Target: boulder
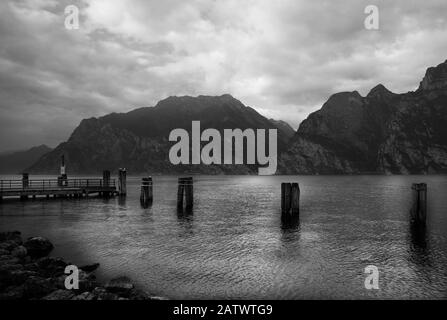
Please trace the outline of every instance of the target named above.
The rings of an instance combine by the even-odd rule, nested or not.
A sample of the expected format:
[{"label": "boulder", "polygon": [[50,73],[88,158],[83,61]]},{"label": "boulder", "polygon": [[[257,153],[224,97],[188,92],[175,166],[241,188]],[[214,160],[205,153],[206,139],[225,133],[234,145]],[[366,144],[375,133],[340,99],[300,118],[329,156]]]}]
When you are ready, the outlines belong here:
[{"label": "boulder", "polygon": [[9,241],[13,241],[19,245],[23,244],[22,243],[21,232],[17,231],[13,231],[11,232],[1,232],[0,235],[0,242]]},{"label": "boulder", "polygon": [[20,245],[16,242],[12,240],[5,240],[7,241],[0,242],[0,248],[1,250],[5,250],[10,252],[19,246]]},{"label": "boulder", "polygon": [[4,256],[0,256],[0,266],[4,264],[9,264],[18,263],[19,261],[19,259],[10,255],[2,255]]},{"label": "boulder", "polygon": [[134,289],[131,290],[128,296],[129,299],[132,300],[151,300],[151,297],[146,293],[145,292],[134,288]]},{"label": "boulder", "polygon": [[64,274],[67,264],[64,260],[60,258],[49,257],[45,257],[36,261],[36,264],[39,269],[40,273],[47,277],[57,277]]},{"label": "boulder", "polygon": [[15,271],[10,271],[9,278],[9,280],[12,284],[17,285],[21,285],[29,278],[38,276],[38,273],[34,272],[35,271],[19,270],[13,270]]},{"label": "boulder", "polygon": [[23,265],[16,263],[0,263],[0,271],[9,271],[22,270],[24,269]]},{"label": "boulder", "polygon": [[84,291],[90,291],[97,287],[98,285],[96,278],[97,277],[92,274],[89,274],[81,270],[79,270],[79,289],[81,292]]},{"label": "boulder", "polygon": [[4,292],[0,293],[0,301],[3,300],[19,300],[24,298],[25,292],[23,284],[22,286],[13,287],[9,287],[4,290]]},{"label": "boulder", "polygon": [[33,271],[38,272],[42,271],[41,270],[37,264],[38,263],[32,262],[28,262],[30,263],[24,263],[23,265],[25,270]]},{"label": "boulder", "polygon": [[101,265],[98,263],[93,263],[95,264],[87,265],[85,265],[78,268],[81,270],[89,273],[94,271]]},{"label": "boulder", "polygon": [[42,298],[44,300],[70,300],[74,298],[75,296],[76,295],[72,292],[68,290],[63,290],[59,289],[55,291],[54,291],[51,293]]},{"label": "boulder", "polygon": [[18,258],[23,258],[27,256],[27,250],[24,246],[20,245],[11,251],[11,255]]},{"label": "boulder", "polygon": [[112,293],[113,293],[125,296],[129,296],[134,288],[134,285],[132,284],[130,279],[126,277],[121,277],[110,280],[105,286],[104,286],[106,290]]},{"label": "boulder", "polygon": [[106,289],[100,287],[96,287],[92,292],[92,293],[96,298],[98,300],[118,300],[119,296],[106,290]]},{"label": "boulder", "polygon": [[3,269],[0,269],[0,291],[2,291],[7,287],[11,285],[11,271]]},{"label": "boulder", "polygon": [[95,295],[91,293],[86,291],[74,297],[72,300],[87,300],[85,301],[93,300],[95,299]]},{"label": "boulder", "polygon": [[62,276],[54,277],[52,279],[53,284],[56,288],[61,289],[66,289],[65,285],[65,281],[66,275],[60,275]]},{"label": "boulder", "polygon": [[39,258],[47,256],[52,250],[54,247],[52,243],[47,239],[42,237],[30,237],[24,244],[24,246],[27,250],[29,255],[33,258]]},{"label": "boulder", "polygon": [[150,296],[149,299],[150,300],[164,301],[169,300],[168,298],[157,296]]},{"label": "boulder", "polygon": [[50,278],[49,280],[41,277],[32,276],[27,279],[23,285],[25,292],[25,296],[27,299],[31,299],[35,298],[39,299],[47,295],[56,290],[56,289]]}]

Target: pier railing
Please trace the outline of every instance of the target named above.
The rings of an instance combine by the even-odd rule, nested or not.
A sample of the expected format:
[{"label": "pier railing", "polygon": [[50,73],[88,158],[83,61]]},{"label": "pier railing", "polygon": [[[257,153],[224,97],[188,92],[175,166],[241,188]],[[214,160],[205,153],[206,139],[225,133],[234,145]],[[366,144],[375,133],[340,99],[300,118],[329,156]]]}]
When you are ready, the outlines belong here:
[{"label": "pier railing", "polygon": [[115,179],[110,179],[106,181],[102,179],[68,179],[64,180],[56,179],[34,179],[32,180],[0,180],[0,191],[8,191],[15,190],[13,191],[28,190],[43,190],[66,189],[101,188],[105,188],[107,187],[114,188],[116,185]]}]

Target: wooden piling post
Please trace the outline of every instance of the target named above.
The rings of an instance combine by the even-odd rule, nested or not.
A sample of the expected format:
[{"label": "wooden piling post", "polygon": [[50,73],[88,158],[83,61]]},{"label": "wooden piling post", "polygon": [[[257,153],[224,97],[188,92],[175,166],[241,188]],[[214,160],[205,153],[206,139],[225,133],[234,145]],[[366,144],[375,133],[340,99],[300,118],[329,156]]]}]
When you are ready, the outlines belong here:
[{"label": "wooden piling post", "polygon": [[412,198],[413,202],[411,210],[411,218],[412,222],[418,224],[425,225],[426,221],[427,207],[427,183],[414,183],[412,186],[413,194]]},{"label": "wooden piling post", "polygon": [[190,211],[193,209],[193,204],[194,200],[193,193],[193,178],[191,177],[188,177],[184,178],[179,178],[178,181],[177,205],[178,210],[183,210],[185,204],[185,210]]},{"label": "wooden piling post", "polygon": [[184,180],[185,184],[184,193],[185,191],[185,208],[187,211],[191,211],[193,207],[194,200],[193,193],[193,178],[191,177],[189,177]]},{"label": "wooden piling post", "polygon": [[[102,187],[104,188],[108,188],[110,184],[110,171],[108,170],[104,170],[103,173]],[[110,195],[108,191],[102,191],[104,192],[99,192],[99,196],[101,196],[105,198],[109,198],[109,194]]]},{"label": "wooden piling post", "polygon": [[291,183],[282,183],[281,186],[281,210],[283,214],[290,214],[291,202]]},{"label": "wooden piling post", "polygon": [[300,191],[299,184],[297,183],[292,183],[291,188],[291,205],[292,215],[299,215],[299,209]]},{"label": "wooden piling post", "polygon": [[[23,173],[22,176],[22,189],[25,189],[29,187],[29,174],[27,173]],[[29,196],[23,195],[19,197],[21,198],[19,199],[23,200],[27,200]]]},{"label": "wooden piling post", "polygon": [[109,187],[110,183],[110,171],[106,170],[104,170],[103,173],[103,187]]},{"label": "wooden piling post", "polygon": [[154,202],[153,201],[153,182],[152,177],[147,178],[149,179],[149,185],[148,190],[149,188],[148,195],[150,203]]},{"label": "wooden piling post", "polygon": [[67,186],[68,184],[68,178],[66,172],[65,161],[65,157],[63,154],[61,157],[60,178],[59,176],[58,180],[58,185],[61,187]]},{"label": "wooden piling post", "polygon": [[177,202],[177,207],[178,209],[183,210],[183,206],[184,190],[184,178],[178,178],[178,185]]},{"label": "wooden piling post", "polygon": [[153,199],[152,184],[152,179],[153,178],[150,177],[146,178],[142,178],[142,182],[140,200],[142,206],[145,207],[152,203]]},{"label": "wooden piling post", "polygon": [[22,176],[22,188],[24,189],[29,187],[29,174],[27,173],[23,173]]},{"label": "wooden piling post", "polygon": [[300,192],[299,183],[281,183],[281,211],[283,215],[299,215],[299,208]]},{"label": "wooden piling post", "polygon": [[127,192],[126,179],[127,174],[126,173],[126,169],[124,168],[120,168],[119,171],[119,195],[122,196],[126,196]]}]

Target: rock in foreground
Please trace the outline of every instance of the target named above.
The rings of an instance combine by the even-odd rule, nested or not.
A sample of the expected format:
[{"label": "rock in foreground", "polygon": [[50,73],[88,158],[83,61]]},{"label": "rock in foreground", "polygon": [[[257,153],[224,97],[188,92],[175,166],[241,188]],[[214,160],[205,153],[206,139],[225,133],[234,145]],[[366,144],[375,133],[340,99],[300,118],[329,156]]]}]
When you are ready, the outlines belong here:
[{"label": "rock in foreground", "polygon": [[42,237],[32,237],[27,240],[24,244],[24,246],[27,250],[29,255],[33,258],[38,258],[47,256],[52,250],[54,248],[52,243],[49,240]]},{"label": "rock in foreground", "polygon": [[104,286],[98,283],[95,276],[92,272],[99,267],[99,263],[92,264],[79,267],[79,289],[67,290],[65,283],[66,276],[65,269],[70,263],[65,262],[62,258],[47,257],[54,247],[50,241],[42,237],[32,237],[23,243],[20,231],[0,233],[0,300],[25,300],[32,299],[57,300],[159,300],[159,297],[151,297],[144,292],[135,288],[131,280],[125,277],[120,277],[109,281]]}]

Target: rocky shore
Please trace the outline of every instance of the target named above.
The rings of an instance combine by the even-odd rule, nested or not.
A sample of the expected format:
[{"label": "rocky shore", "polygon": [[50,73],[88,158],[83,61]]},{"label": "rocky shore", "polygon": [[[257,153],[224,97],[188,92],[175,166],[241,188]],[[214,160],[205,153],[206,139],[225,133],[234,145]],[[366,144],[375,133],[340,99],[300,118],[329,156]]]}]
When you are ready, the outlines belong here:
[{"label": "rocky shore", "polygon": [[160,297],[151,296],[135,287],[131,280],[125,277],[113,279],[104,284],[98,282],[93,272],[99,267],[99,263],[78,267],[79,273],[79,289],[66,290],[65,282],[66,276],[65,269],[70,263],[58,258],[48,256],[54,247],[50,241],[42,237],[32,237],[23,242],[20,231],[0,232],[0,300],[34,300],[38,299],[47,300],[160,300]]}]

